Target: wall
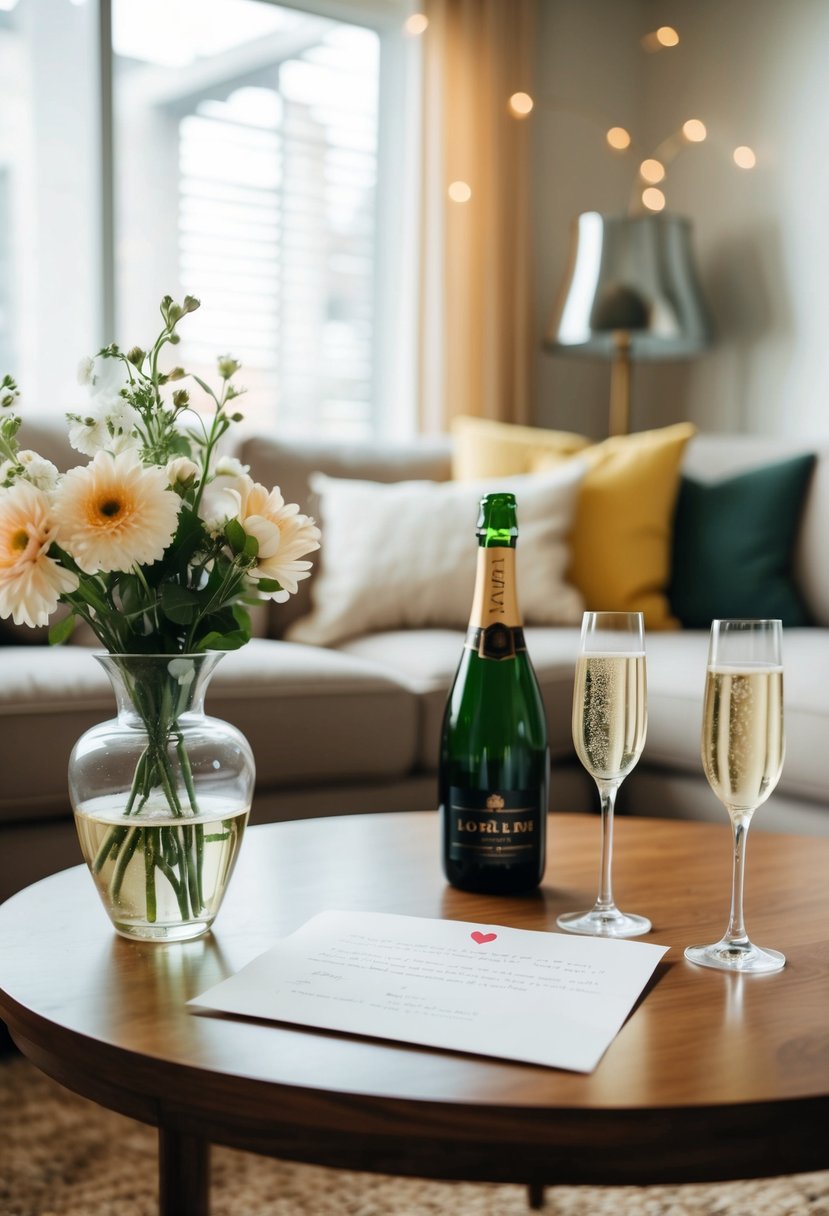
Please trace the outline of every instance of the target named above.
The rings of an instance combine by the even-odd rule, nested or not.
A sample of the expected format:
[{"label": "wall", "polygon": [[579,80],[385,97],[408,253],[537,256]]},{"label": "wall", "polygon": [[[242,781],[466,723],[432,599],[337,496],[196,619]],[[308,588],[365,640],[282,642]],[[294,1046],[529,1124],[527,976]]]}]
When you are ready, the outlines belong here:
[{"label": "wall", "polygon": [[[639,161],[691,116],[704,120],[710,134],[705,144],[687,146],[670,166],[665,189],[669,210],[691,218],[700,275],[718,333],[711,351],[692,361],[637,365],[633,373],[633,429],[689,418],[706,430],[822,437],[829,435],[829,226],[829,2],[819,0],[540,0],[535,123],[534,223],[538,353],[536,415],[539,423],[600,436],[606,432],[609,370],[606,364],[544,352],[540,342],[566,266],[570,220],[582,210],[625,212]],[[640,45],[641,36],[666,23],[681,34],[678,47],[648,55]],[[617,124],[628,128],[640,146],[628,154],[614,154],[604,142],[604,129]],[[757,152],[758,166],[748,173],[733,166],[731,150],[746,143]]]}]

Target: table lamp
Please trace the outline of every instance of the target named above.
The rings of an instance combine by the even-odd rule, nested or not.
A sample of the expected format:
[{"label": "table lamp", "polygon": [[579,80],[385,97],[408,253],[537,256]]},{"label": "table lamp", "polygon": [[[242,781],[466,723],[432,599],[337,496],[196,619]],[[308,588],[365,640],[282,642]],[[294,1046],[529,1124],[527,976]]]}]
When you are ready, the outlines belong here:
[{"label": "table lamp", "polygon": [[630,428],[631,360],[686,358],[703,350],[711,341],[712,329],[692,258],[690,221],[681,216],[661,213],[610,216],[585,211],[574,222],[568,270],[543,341],[548,349],[562,353],[603,357],[611,360],[609,434],[626,434]]}]

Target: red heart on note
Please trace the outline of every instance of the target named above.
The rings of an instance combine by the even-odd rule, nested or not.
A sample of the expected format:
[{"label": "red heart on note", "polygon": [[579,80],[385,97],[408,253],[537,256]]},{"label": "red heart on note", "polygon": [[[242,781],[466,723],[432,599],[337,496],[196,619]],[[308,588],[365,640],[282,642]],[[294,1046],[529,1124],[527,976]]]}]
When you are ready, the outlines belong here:
[{"label": "red heart on note", "polygon": [[473,931],[470,936],[477,944],[482,944],[490,942],[496,939],[497,934],[493,932],[487,933],[483,933],[479,931]]}]

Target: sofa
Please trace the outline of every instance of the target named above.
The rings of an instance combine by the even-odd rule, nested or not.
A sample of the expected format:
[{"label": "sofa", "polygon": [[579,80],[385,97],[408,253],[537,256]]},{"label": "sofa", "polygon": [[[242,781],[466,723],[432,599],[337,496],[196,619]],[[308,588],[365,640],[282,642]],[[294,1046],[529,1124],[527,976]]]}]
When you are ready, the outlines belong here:
[{"label": "sofa", "polygon": [[[457,602],[442,623],[441,600],[460,596],[447,576],[402,607],[398,622],[382,602],[381,588],[365,587],[365,601],[337,640],[309,642],[303,628],[315,595],[325,591],[326,531],[324,515],[321,567],[287,605],[263,604],[251,643],[224,657],[210,685],[207,712],[235,723],[251,741],[258,768],[252,823],[349,813],[434,808],[442,714],[465,634]],[[826,782],[820,758],[829,734],[829,453],[797,440],[689,434],[681,440],[681,465],[663,496],[662,511],[672,512],[658,544],[670,550],[682,486],[725,486],[803,453],[814,455],[783,537],[785,559],[774,574],[803,610],[784,635],[787,756],[780,785],[756,819],[758,830],[829,834]],[[67,796],[66,769],[71,746],[83,730],[114,713],[108,680],[90,653],[89,637],[51,648],[41,632],[3,622],[0,637],[0,900],[39,877],[81,861]],[[688,628],[668,618],[647,632],[649,726],[643,757],[620,791],[619,813],[723,821],[723,812],[701,775],[699,737],[708,630],[705,618]],[[258,481],[280,485],[286,498],[314,514],[331,486],[380,495],[383,485],[421,494],[458,476],[457,436],[402,444],[301,441],[250,432],[239,435],[236,451]],[[546,705],[552,762],[551,809],[586,812],[596,808],[595,789],[574,757],[569,721],[581,599],[567,601],[563,623],[546,623],[544,603],[525,632]],[[79,460],[66,446],[63,420],[36,417],[23,425],[22,441],[65,468]],[[377,547],[406,578],[411,566],[393,524],[382,532]],[[752,524],[768,509],[771,529],[783,514],[761,487]],[[719,594],[718,579],[703,573],[695,580],[696,565],[684,571],[693,589]],[[718,529],[706,533],[702,561],[718,549]],[[713,502],[714,518],[728,529],[729,508]],[[778,615],[773,611],[735,613],[729,600],[720,615]],[[618,538],[614,555],[624,570],[630,562]],[[544,445],[531,436],[526,449],[535,461]],[[421,621],[415,608],[422,602],[432,604]],[[562,457],[579,461],[579,443]],[[481,487],[472,479],[466,490],[476,497]],[[467,525],[474,548],[474,514]],[[526,564],[537,567],[532,546]]]}]

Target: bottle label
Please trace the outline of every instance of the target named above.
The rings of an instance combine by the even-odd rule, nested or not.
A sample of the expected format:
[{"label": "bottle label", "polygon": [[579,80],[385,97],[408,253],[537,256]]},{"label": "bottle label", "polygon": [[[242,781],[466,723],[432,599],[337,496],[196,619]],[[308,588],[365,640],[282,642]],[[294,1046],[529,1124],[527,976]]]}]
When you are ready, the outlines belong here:
[{"label": "bottle label", "polygon": [[477,865],[496,866],[530,861],[538,849],[540,840],[539,822],[542,793],[539,787],[522,790],[493,791],[450,787],[447,811],[449,818],[449,860],[461,862],[472,862]]},{"label": "bottle label", "polygon": [[522,623],[517,601],[516,584],[515,550],[507,547],[480,547],[478,551],[476,580],[469,622],[470,627],[486,628],[496,624],[507,628],[520,627]]},{"label": "bottle label", "polygon": [[465,641],[465,647],[476,651],[481,658],[499,660],[513,658],[519,653],[527,650],[522,627],[511,627],[498,623],[486,627],[472,626],[468,629]]}]

